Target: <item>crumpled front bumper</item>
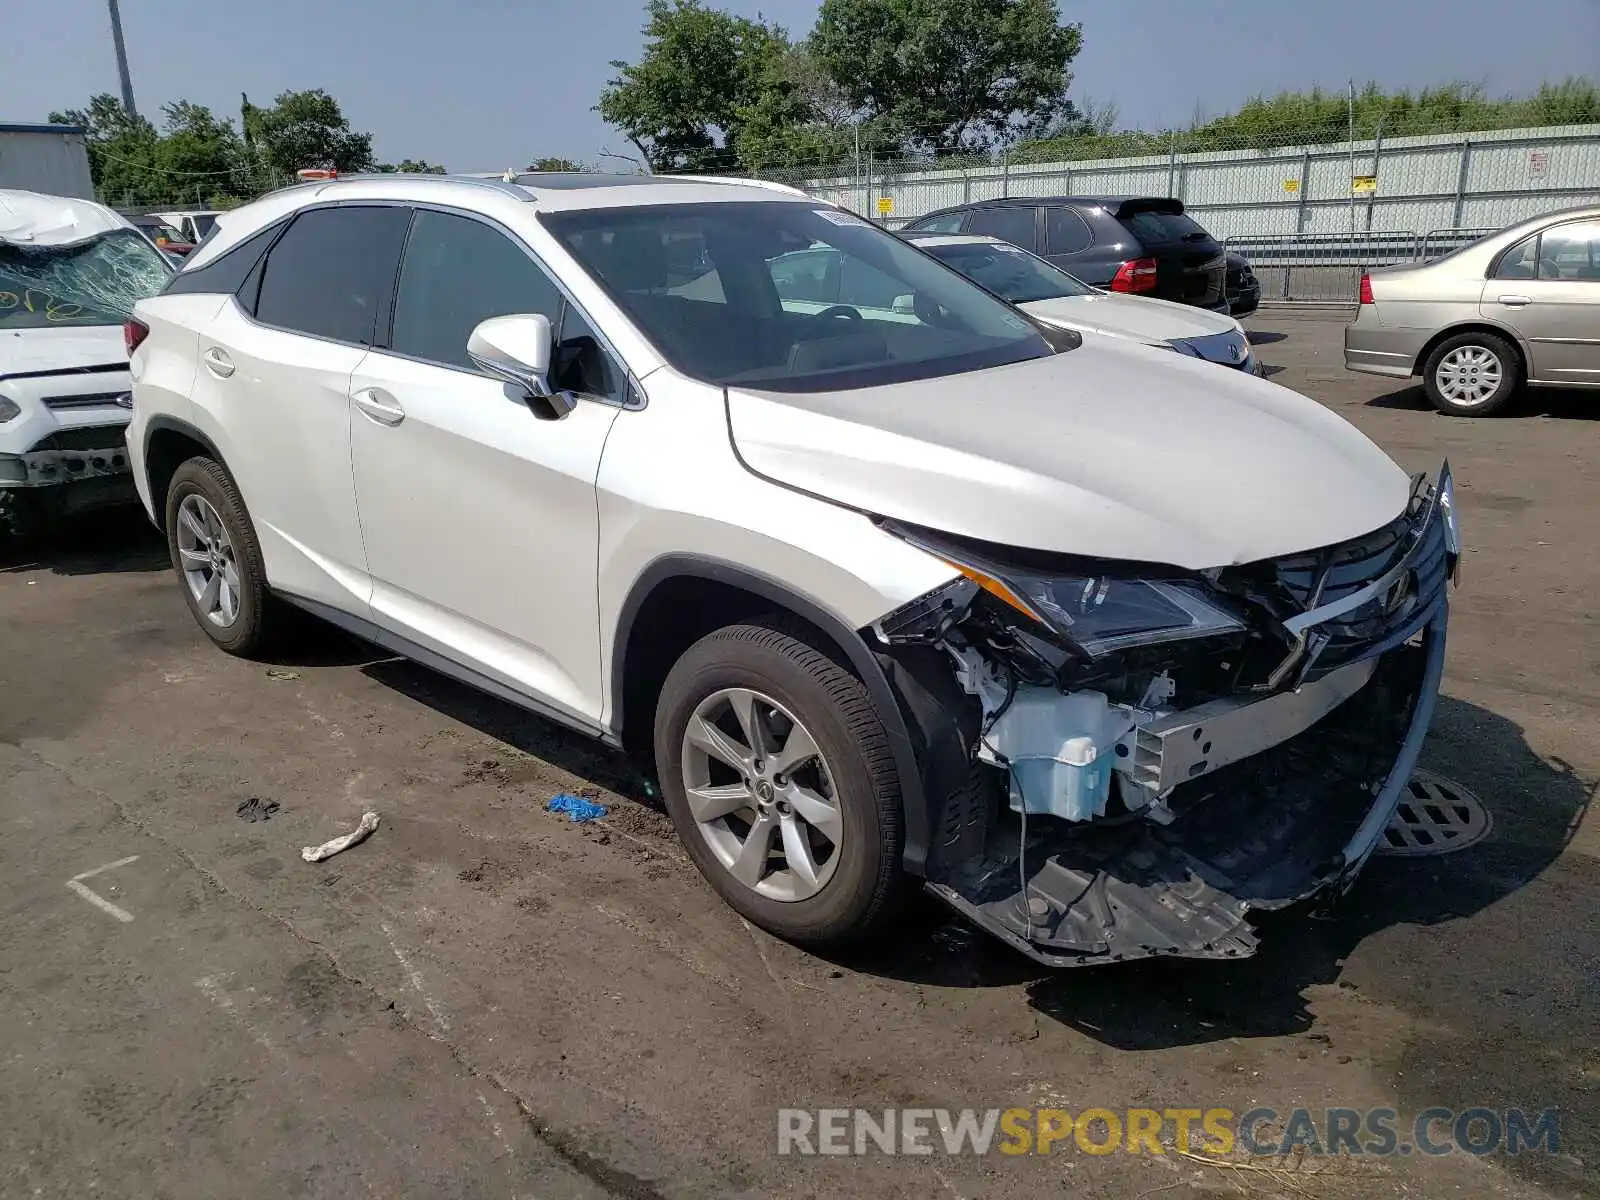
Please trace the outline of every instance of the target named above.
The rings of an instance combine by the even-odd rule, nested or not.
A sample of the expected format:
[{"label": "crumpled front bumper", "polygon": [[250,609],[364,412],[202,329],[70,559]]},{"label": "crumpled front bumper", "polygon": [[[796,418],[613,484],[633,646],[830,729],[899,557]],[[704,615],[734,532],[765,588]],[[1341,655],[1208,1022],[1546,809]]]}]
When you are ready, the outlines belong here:
[{"label": "crumpled front bumper", "polygon": [[1250,956],[1258,943],[1248,915],[1314,899],[1331,901],[1347,891],[1377,846],[1416,764],[1437,699],[1444,658],[1448,605],[1440,599],[1420,638],[1387,651],[1366,687],[1314,726],[1270,750],[1180,787],[1171,802],[1180,815],[1167,826],[1136,819],[1120,825],[1076,827],[1042,818],[1028,824],[1025,844],[1015,817],[993,829],[985,853],[928,882],[928,888],[979,926],[1037,960],[1058,968],[1160,956],[1230,958]]},{"label": "crumpled front bumper", "polygon": [[[1155,956],[1231,958],[1253,954],[1258,942],[1249,915],[1311,900],[1331,902],[1347,891],[1376,849],[1412,775],[1435,708],[1445,657],[1449,594],[1460,551],[1448,464],[1434,487],[1418,476],[1409,510],[1390,525],[1337,547],[1272,561],[1270,577],[1297,616],[1279,616],[1290,647],[1254,700],[1249,689],[1148,722],[1120,745],[1117,772],[1127,810],[1114,817],[1084,821],[1000,811],[998,818],[958,819],[949,828],[973,833],[958,852],[933,857],[926,886],[982,928],[1046,965],[1078,966]],[[995,813],[996,807],[968,803],[966,814]],[[1142,793],[1151,804],[1146,810],[1129,798]]]}]

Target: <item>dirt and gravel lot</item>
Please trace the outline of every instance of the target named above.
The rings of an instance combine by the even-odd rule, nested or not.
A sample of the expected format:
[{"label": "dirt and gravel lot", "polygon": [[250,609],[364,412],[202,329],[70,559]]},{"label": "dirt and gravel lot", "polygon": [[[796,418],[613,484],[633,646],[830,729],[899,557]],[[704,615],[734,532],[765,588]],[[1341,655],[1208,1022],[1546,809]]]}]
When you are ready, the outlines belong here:
[{"label": "dirt and gravel lot", "polygon": [[[1454,464],[1468,545],[1444,691],[1423,763],[1481,795],[1494,815],[1489,839],[1449,857],[1378,860],[1331,920],[1275,919],[1259,957],[1235,964],[1160,962],[1051,975],[927,908],[882,942],[833,961],[800,952],[744,925],[687,866],[663,814],[630,793],[623,764],[558,729],[326,630],[310,629],[299,654],[269,665],[224,657],[192,626],[155,537],[135,515],[95,518],[42,558],[5,562],[0,581],[0,1196],[800,1196],[1600,1196],[1600,825],[1587,811],[1600,776],[1600,498],[1600,396],[1540,396],[1504,419],[1457,421],[1433,415],[1416,390],[1341,370],[1338,314],[1265,314],[1251,320],[1275,377],[1346,414],[1412,470]],[[1561,1108],[1560,1154],[1217,1165],[1176,1156],[778,1158],[778,1107],[1127,1107]],[[384,823],[367,843],[319,866],[301,862],[299,849],[349,828],[370,807]],[[612,806],[603,823],[578,827],[543,811],[558,790],[582,791]],[[130,921],[90,902],[67,881],[113,863],[83,883]],[[251,796],[280,806],[268,821],[235,815]]]}]

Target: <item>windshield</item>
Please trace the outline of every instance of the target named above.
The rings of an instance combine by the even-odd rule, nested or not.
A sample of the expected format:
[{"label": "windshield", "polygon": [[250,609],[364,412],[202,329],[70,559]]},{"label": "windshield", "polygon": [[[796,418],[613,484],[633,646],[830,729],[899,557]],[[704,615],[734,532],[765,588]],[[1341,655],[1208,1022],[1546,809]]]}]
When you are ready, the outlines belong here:
[{"label": "windshield", "polygon": [[676,369],[707,382],[783,391],[837,390],[941,376],[1046,356],[1053,351],[1034,326],[1014,310],[871,223],[840,210],[779,201],[613,208],[543,215],[541,219]]},{"label": "windshield", "polygon": [[138,231],[130,228],[110,231],[88,240],[61,246],[25,246],[0,241],[0,328],[10,329],[120,324],[132,315],[134,303],[162,291],[173,272],[166,258]]},{"label": "windshield", "polygon": [[988,290],[1016,304],[1063,297],[1095,295],[1096,290],[1056,267],[1013,245],[994,243],[960,243],[956,244],[923,244],[922,249]]}]

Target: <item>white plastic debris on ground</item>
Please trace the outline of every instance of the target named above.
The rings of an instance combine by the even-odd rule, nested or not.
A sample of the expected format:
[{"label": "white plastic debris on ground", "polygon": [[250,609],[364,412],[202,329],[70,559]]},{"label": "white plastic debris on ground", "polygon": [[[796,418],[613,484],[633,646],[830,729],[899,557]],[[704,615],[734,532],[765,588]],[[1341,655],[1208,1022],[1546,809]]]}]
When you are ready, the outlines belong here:
[{"label": "white plastic debris on ground", "polygon": [[310,863],[319,862],[338,854],[365,839],[378,827],[380,818],[376,812],[368,812],[364,813],[357,828],[351,832],[314,847],[304,847],[301,852],[303,859]]}]

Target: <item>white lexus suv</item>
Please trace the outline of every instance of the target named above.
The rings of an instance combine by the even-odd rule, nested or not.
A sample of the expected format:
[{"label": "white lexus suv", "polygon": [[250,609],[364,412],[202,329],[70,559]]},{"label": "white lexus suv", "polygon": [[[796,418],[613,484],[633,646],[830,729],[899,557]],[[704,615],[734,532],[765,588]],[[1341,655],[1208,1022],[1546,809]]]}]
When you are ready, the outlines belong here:
[{"label": "white lexus suv", "polygon": [[[912,881],[1037,960],[1069,966],[1151,955],[1240,956],[1257,944],[1250,913],[1341,893],[1374,850],[1414,763],[1439,689],[1449,585],[1460,550],[1448,473],[1412,479],[1340,417],[1275,384],[1131,342],[1044,326],[868,221],[789,189],[741,181],[548,174],[506,180],[389,176],[323,181],[278,192],[226,215],[162,295],[139,303],[130,332],[135,409],[127,440],[139,491],[168,538],[182,593],[202,629],[224,650],[247,655],[281,630],[279,603],[293,604],[543,716],[648,759],[692,861],[736,910],[775,933],[809,944],[843,940],[880,926]],[[784,300],[772,264],[816,247],[909,300],[892,311]]]}]

